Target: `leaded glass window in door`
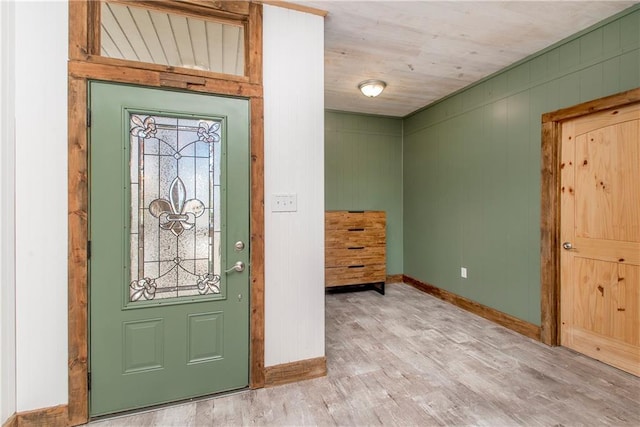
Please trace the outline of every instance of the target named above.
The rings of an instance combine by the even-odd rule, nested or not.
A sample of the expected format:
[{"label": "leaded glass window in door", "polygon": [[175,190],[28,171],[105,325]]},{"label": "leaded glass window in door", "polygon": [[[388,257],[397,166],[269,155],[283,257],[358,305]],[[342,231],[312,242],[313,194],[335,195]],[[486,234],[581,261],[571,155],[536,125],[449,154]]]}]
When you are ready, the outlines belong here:
[{"label": "leaded glass window in door", "polygon": [[221,121],[139,114],[130,114],[131,231],[130,236],[130,301],[154,300],[187,296],[221,294],[220,268],[221,220],[220,216]]}]

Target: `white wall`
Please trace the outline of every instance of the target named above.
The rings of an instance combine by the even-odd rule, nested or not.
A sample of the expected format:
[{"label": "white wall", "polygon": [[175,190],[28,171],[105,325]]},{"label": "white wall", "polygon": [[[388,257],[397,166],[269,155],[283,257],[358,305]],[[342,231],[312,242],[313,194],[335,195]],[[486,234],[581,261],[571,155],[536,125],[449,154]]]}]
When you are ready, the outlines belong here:
[{"label": "white wall", "polygon": [[[324,355],[324,55],[324,22],[322,17],[282,8],[264,5],[264,55],[263,62],[265,119],[265,367]],[[271,211],[272,194],[297,194],[297,212],[277,213]]]},{"label": "white wall", "polygon": [[67,104],[68,6],[66,1],[19,2],[15,2],[15,41],[16,187],[16,342],[17,412],[67,403],[67,136]]},{"label": "white wall", "polygon": [[0,195],[0,387],[0,424],[4,423],[16,410],[16,392],[15,325],[15,218],[14,214],[15,172],[14,110],[15,106],[14,85],[14,53],[15,49],[14,36],[14,3],[0,1]]}]

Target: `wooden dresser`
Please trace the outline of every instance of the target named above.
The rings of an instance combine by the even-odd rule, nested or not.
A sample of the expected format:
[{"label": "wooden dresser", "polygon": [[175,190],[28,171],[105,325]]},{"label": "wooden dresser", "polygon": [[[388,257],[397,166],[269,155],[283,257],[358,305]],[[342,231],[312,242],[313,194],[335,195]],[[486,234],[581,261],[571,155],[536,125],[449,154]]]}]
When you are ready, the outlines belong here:
[{"label": "wooden dresser", "polygon": [[386,278],[386,215],[384,211],[325,211],[325,288],[331,288],[361,284],[368,284],[377,285],[377,291],[384,295],[384,286]]}]

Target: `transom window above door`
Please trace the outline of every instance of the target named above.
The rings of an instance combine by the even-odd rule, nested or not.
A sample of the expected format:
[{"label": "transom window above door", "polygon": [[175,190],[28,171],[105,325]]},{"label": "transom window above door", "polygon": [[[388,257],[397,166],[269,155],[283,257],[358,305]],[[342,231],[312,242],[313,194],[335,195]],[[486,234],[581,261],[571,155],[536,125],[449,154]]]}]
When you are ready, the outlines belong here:
[{"label": "transom window above door", "polygon": [[194,15],[183,15],[160,9],[137,7],[130,2],[102,2],[100,10],[100,55],[104,57],[171,66],[238,76],[245,76],[245,26],[237,21],[227,20],[203,19]]}]

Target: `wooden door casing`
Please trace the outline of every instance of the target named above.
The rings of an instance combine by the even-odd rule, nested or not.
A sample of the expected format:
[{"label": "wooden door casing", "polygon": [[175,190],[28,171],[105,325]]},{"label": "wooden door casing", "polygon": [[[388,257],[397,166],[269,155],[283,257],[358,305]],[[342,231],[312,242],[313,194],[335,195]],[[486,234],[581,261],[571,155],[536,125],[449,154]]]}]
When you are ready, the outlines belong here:
[{"label": "wooden door casing", "polygon": [[[68,421],[70,425],[84,424],[89,421],[88,402],[88,265],[87,261],[88,219],[87,96],[87,84],[90,79],[145,85],[154,87],[179,86],[187,90],[222,95],[246,97],[250,101],[251,114],[251,342],[250,388],[265,387],[264,356],[264,141],[262,69],[262,4],[254,2],[237,2],[232,7],[242,3],[247,3],[248,9],[237,18],[247,23],[248,38],[247,59],[250,64],[248,78],[238,81],[231,81],[225,76],[184,69],[179,72],[170,67],[158,68],[148,64],[130,61],[110,62],[98,56],[99,36],[99,8],[89,0],[69,2],[69,102],[68,121],[69,133],[68,212],[69,239],[68,264],[69,278],[68,319],[69,323],[68,390]],[[194,7],[199,9],[198,15],[229,16],[228,5],[217,2],[201,3],[163,1],[164,5],[186,11]]]},{"label": "wooden door casing", "polygon": [[625,107],[588,115],[565,122],[562,126],[561,169],[561,242],[569,242],[573,248],[562,250],[560,259],[561,267],[560,317],[561,321],[560,344],[639,376],[640,374],[640,120],[640,103]]}]

